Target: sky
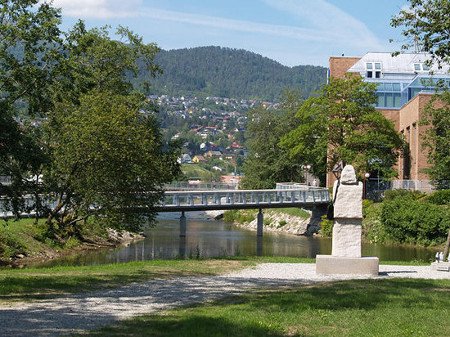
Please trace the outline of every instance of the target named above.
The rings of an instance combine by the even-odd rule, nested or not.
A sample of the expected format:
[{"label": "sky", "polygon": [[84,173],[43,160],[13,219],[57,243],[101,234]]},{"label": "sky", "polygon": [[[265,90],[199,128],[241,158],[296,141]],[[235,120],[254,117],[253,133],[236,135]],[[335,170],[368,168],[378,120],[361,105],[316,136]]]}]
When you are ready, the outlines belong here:
[{"label": "sky", "polygon": [[361,56],[368,52],[391,52],[399,49],[402,40],[400,28],[392,28],[389,23],[391,18],[395,15],[407,4],[407,0],[53,0],[54,6],[62,8],[63,28],[68,29],[79,19],[83,19],[89,27],[97,27],[107,24],[113,27],[120,25],[128,27],[143,38],[146,43],[155,43],[161,48],[167,50],[211,45],[249,50],[275,60],[284,65],[290,66],[303,65],[314,65],[327,66],[329,56]]}]

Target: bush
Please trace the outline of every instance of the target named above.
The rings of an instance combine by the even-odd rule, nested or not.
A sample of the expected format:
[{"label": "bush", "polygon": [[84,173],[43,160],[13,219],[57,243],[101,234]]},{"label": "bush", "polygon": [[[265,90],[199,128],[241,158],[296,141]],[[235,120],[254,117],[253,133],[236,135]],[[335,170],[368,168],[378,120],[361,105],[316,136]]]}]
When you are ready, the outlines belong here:
[{"label": "bush", "polygon": [[397,198],[409,198],[412,200],[417,200],[422,198],[426,195],[425,194],[419,191],[415,191],[402,189],[396,189],[392,190],[389,190],[385,191],[383,201],[387,201],[396,199]]},{"label": "bush", "polygon": [[255,213],[254,211],[236,210],[230,210],[225,212],[224,211],[224,215],[223,220],[226,222],[232,222],[230,223],[236,222],[241,224],[245,223],[249,223],[255,219]]},{"label": "bush", "polygon": [[426,197],[426,200],[431,203],[437,205],[450,205],[450,189],[446,189],[448,190],[442,190],[434,191],[433,193]]},{"label": "bush", "polygon": [[284,227],[287,223],[287,221],[283,219],[279,221],[277,228],[279,228]]},{"label": "bush", "polygon": [[320,223],[320,234],[324,237],[331,237],[332,235],[333,224],[334,222],[333,220],[329,220],[327,219],[327,215],[324,215],[320,218],[322,219]]},{"label": "bush", "polygon": [[447,232],[450,227],[450,215],[449,208],[445,206],[441,206],[432,204],[423,200],[412,199],[418,194],[408,193],[383,202],[381,214],[381,222],[387,235],[395,242],[406,243],[416,243],[425,245],[438,244],[444,242],[447,235]]},{"label": "bush", "polygon": [[380,220],[382,207],[383,204],[379,202],[376,203],[366,199],[367,200],[363,200],[363,211],[362,232],[365,239],[370,242],[375,243],[382,243],[388,241],[388,237],[386,233],[385,229]]}]

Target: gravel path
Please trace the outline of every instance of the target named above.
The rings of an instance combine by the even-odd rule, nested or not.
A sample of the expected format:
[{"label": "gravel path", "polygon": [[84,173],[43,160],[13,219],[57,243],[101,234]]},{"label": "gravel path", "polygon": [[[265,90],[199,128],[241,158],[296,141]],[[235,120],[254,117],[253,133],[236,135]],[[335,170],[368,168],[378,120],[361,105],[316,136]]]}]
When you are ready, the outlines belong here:
[{"label": "gravel path", "polygon": [[[208,277],[186,277],[169,280],[158,279],[142,283],[135,283],[115,289],[67,296],[63,298],[56,298],[36,301],[29,303],[16,303],[6,306],[0,306],[0,336],[57,336],[77,333],[111,324],[118,320],[145,313],[155,313],[175,307],[217,299],[221,297],[247,292],[251,289],[266,287],[270,288],[337,280],[350,279],[361,279],[369,277],[360,275],[346,276],[321,276],[315,274],[315,264],[265,263],[252,268],[220,276]],[[381,265],[378,279],[397,277],[407,278],[450,279],[450,272],[442,272],[434,271],[428,266],[389,266]]]}]

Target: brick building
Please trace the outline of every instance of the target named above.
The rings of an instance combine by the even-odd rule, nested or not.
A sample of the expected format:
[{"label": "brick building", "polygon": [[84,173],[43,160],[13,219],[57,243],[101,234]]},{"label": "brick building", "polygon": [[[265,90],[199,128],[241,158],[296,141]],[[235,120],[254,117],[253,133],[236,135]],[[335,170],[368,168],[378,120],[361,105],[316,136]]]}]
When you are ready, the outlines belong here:
[{"label": "brick building", "polygon": [[[450,65],[443,65],[440,69],[435,65],[429,68],[426,62],[430,56],[423,53],[405,53],[394,57],[389,53],[377,53],[371,52],[361,57],[330,57],[328,77],[339,78],[348,73],[358,74],[363,77],[365,81],[377,84],[377,98],[376,109],[380,110],[384,116],[393,122],[397,130],[402,133],[409,145],[409,157],[400,158],[397,165],[398,179],[403,180],[427,180],[428,178],[423,169],[428,168],[427,154],[422,148],[423,135],[427,128],[419,123],[426,105],[435,91],[435,85],[439,80],[450,87]],[[331,172],[327,174],[327,186],[331,186],[335,179]]]}]

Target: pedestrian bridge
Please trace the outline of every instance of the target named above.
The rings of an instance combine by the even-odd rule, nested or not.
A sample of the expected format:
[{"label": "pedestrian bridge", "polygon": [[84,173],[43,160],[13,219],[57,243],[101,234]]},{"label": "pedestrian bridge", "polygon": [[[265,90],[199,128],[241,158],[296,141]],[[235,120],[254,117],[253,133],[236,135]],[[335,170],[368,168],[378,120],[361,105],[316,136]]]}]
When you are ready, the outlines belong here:
[{"label": "pedestrian bridge", "polygon": [[[201,190],[170,190],[165,192],[162,201],[152,208],[157,212],[181,212],[180,221],[180,237],[186,237],[186,230],[187,224],[185,212],[194,211],[220,210],[243,209],[259,209],[257,217],[257,236],[262,238],[263,232],[263,214],[262,210],[268,208],[279,208],[298,207],[314,209],[318,206],[323,206],[329,203],[330,199],[328,190],[325,188],[320,188],[296,184],[287,184],[279,183],[276,189],[256,190],[221,189]],[[3,202],[0,198],[0,217],[4,218],[13,217],[12,212],[3,210]],[[25,198],[25,204],[32,207],[33,201],[32,197],[29,196]],[[35,216],[35,211],[29,211],[31,212],[22,214],[22,216]],[[53,204],[49,201],[49,205]]]},{"label": "pedestrian bridge", "polygon": [[159,212],[193,211],[210,210],[248,209],[269,208],[300,207],[310,207],[320,205],[328,204],[330,200],[328,189],[323,188],[304,187],[300,188],[256,190],[207,190],[173,191],[165,191],[163,201],[154,208]]}]

